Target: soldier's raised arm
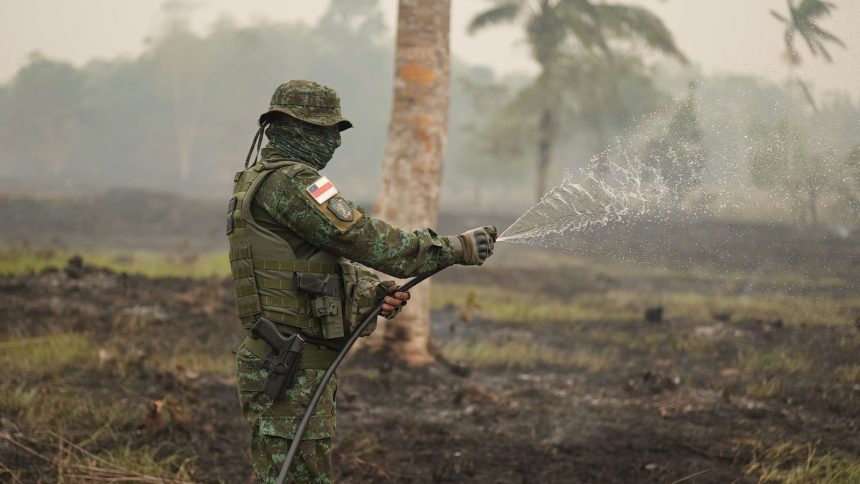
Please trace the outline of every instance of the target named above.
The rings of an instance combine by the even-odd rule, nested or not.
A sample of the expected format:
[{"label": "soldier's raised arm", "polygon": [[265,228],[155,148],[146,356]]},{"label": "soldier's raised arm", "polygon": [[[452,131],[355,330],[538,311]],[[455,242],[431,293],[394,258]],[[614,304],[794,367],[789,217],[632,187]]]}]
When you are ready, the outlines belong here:
[{"label": "soldier's raised arm", "polygon": [[455,236],[440,236],[428,228],[412,231],[407,231],[370,216],[362,208],[342,196],[333,183],[314,169],[305,165],[296,164],[278,170],[271,174],[260,187],[254,200],[259,218],[267,218],[293,232],[302,239],[316,247],[399,278],[410,277],[455,264],[480,264],[490,255],[495,234],[493,228],[480,228]]}]

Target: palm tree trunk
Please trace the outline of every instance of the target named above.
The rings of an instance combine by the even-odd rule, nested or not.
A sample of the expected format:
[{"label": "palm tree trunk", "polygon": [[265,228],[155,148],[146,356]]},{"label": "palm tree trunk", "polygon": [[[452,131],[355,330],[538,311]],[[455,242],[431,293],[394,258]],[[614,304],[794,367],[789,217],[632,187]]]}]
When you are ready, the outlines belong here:
[{"label": "palm tree trunk", "polygon": [[[374,211],[375,215],[391,223],[407,229],[430,227],[436,225],[438,203],[441,187],[443,161],[447,139],[450,72],[449,41],[450,0],[400,0],[398,18],[395,63],[394,96],[389,131],[380,184]],[[385,322],[368,344],[372,347],[380,345],[378,334],[382,334],[387,348],[393,355],[410,364],[424,364],[434,361],[429,351],[430,331],[430,316],[429,312],[430,280],[411,290],[412,299],[407,309],[395,320]]]},{"label": "palm tree trunk", "polygon": [[547,192],[547,181],[548,169],[551,162],[552,151],[555,135],[555,116],[552,108],[544,108],[541,114],[539,125],[538,154],[536,180],[536,197],[539,201]]},{"label": "palm tree trunk", "polygon": [[557,112],[558,92],[556,78],[557,68],[552,62],[541,62],[541,72],[539,76],[541,110],[538,128],[539,128],[537,145],[536,199],[540,200],[547,192],[547,180],[548,170],[551,163],[554,144],[557,132]]}]

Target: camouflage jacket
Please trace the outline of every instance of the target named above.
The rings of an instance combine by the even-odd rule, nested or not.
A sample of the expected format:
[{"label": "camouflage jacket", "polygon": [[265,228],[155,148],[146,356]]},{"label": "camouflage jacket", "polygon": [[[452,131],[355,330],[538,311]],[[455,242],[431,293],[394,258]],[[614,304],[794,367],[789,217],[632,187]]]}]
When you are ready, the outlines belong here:
[{"label": "camouflage jacket", "polygon": [[[448,238],[439,236],[430,229],[406,231],[367,215],[366,211],[353,202],[346,200],[353,213],[351,221],[342,221],[325,206],[314,202],[313,198],[307,195],[306,189],[317,181],[321,176],[312,166],[291,177],[279,170],[269,176],[260,187],[255,196],[252,208],[254,217],[260,224],[277,233],[289,230],[299,236],[305,243],[293,248],[299,258],[316,250],[323,250],[395,277],[406,278],[452,265],[458,262],[453,243]],[[284,160],[275,150],[263,149],[263,161],[273,162]]]},{"label": "camouflage jacket", "polygon": [[[458,260],[452,240],[439,236],[429,229],[406,231],[369,216],[362,208],[350,201],[343,200],[352,212],[349,222],[339,218],[324,204],[316,203],[306,190],[322,176],[312,166],[288,176],[286,168],[269,174],[255,193],[251,208],[254,219],[267,229],[289,240],[296,257],[301,259],[320,250],[351,260],[396,277],[405,278],[455,264]],[[291,439],[311,395],[321,380],[324,370],[301,370],[296,382],[281,401],[274,403],[261,389],[267,373],[262,367],[262,361],[241,346],[237,356],[237,375],[240,400],[244,415],[254,429],[254,440],[270,436]],[[333,436],[335,428],[335,394],[338,380],[332,379],[326,387],[325,394],[315,411],[303,440],[327,439]],[[285,161],[276,151],[268,148],[263,150],[263,159],[267,162]]]}]

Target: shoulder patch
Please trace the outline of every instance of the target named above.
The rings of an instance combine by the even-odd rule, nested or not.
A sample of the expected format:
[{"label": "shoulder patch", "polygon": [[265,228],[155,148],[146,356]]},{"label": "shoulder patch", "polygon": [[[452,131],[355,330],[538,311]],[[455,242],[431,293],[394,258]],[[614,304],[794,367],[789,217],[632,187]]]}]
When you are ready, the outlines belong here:
[{"label": "shoulder patch", "polygon": [[329,200],[327,208],[340,220],[346,222],[351,222],[354,220],[355,216],[353,209],[342,197],[336,196]]},{"label": "shoulder patch", "polygon": [[[317,210],[320,215],[341,233],[345,232],[355,225],[363,216],[362,212],[358,210],[356,205],[340,196],[338,191],[327,177],[315,173],[316,180],[300,192],[302,197],[307,200],[307,203]],[[302,186],[313,177],[304,178]]]},{"label": "shoulder patch", "polygon": [[317,203],[321,205],[336,195],[338,192],[336,188],[331,181],[329,181],[327,177],[322,176],[305,189]]}]

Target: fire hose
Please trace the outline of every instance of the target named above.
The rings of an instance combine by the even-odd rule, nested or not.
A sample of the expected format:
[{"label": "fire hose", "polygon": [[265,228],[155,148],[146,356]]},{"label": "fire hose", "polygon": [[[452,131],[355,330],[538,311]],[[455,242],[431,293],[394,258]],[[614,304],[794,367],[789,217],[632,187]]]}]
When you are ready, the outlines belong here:
[{"label": "fire hose", "polygon": [[[329,381],[337,368],[363,331],[381,313],[383,301],[380,301],[353,332],[324,374],[309,403],[294,435],[277,479],[277,484],[281,484],[285,482],[288,471],[298,449],[302,437],[313,413]],[[441,270],[441,269],[418,276],[410,280],[397,290],[405,293],[418,284]]]}]

